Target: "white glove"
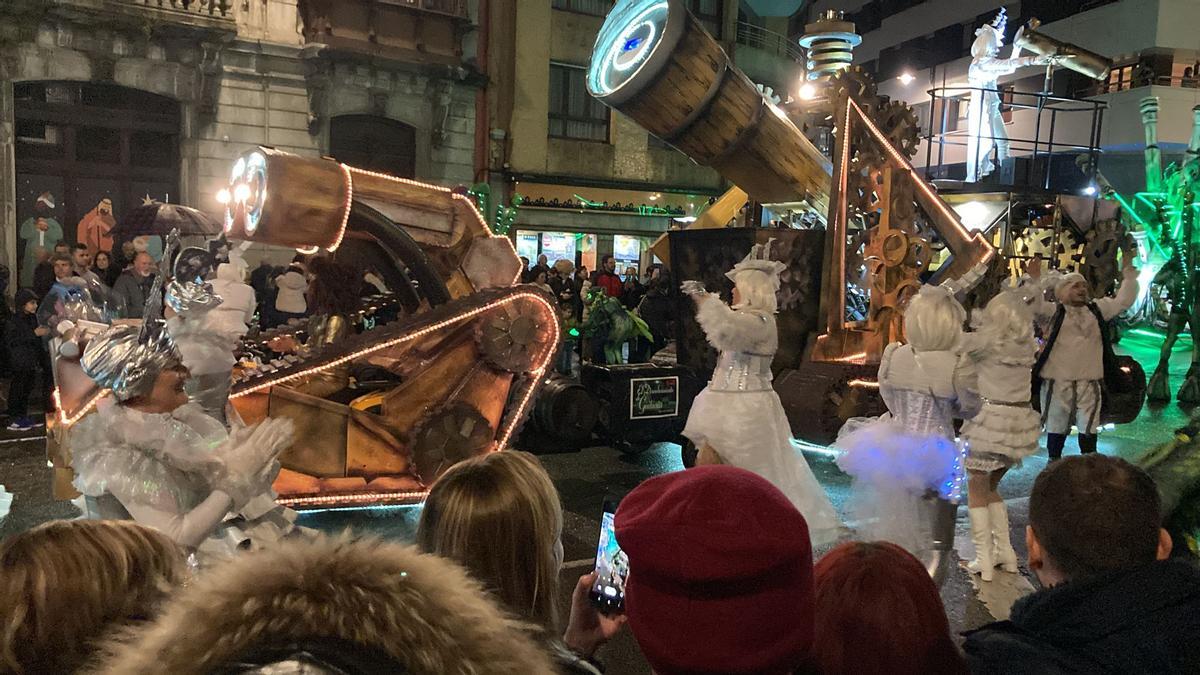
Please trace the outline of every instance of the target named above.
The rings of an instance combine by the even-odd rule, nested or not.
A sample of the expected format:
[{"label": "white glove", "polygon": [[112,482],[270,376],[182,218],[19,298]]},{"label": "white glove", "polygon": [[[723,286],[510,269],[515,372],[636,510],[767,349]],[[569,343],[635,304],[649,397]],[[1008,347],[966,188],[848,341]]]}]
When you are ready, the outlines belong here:
[{"label": "white glove", "polygon": [[269,418],[256,425],[235,430],[228,440],[218,451],[224,463],[224,470],[215,487],[227,493],[233,499],[235,510],[240,510],[245,503],[255,496],[269,489],[280,467],[276,459],[280,452],[292,444],[294,435],[294,423],[288,418]]}]

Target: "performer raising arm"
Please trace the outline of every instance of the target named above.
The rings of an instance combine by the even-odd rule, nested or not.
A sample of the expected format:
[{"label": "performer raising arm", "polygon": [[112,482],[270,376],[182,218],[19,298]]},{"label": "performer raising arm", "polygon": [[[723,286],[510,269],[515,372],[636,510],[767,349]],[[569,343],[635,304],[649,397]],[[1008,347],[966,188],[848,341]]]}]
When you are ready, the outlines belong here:
[{"label": "performer raising arm", "polygon": [[831,503],[800,452],[791,443],[790,425],[772,384],[771,364],[779,342],[774,314],[777,308],[776,293],[780,285],[779,274],[786,266],[767,257],[768,246],[758,245],[726,275],[734,282],[733,307],[724,304],[716,295],[707,293],[698,281],[684,282],[683,291],[693,297],[697,306],[697,318],[710,343],[721,352],[711,381],[694,401],[683,434],[698,446],[700,463],[726,463],[757,473],[778,487],[806,518],[814,545],[831,542],[838,536],[839,521]]},{"label": "performer raising arm", "polygon": [[[1138,293],[1137,269],[1133,267],[1134,251],[1124,251],[1123,280],[1115,297],[1092,299],[1086,278],[1076,272],[1052,278],[1057,303],[1049,303],[1040,292],[1034,302],[1035,314],[1050,322],[1043,349],[1034,368],[1034,378],[1041,378],[1040,396],[1042,423],[1047,434],[1047,449],[1051,461],[1060,458],[1073,422],[1079,433],[1078,441],[1081,453],[1095,452],[1102,400],[1102,384],[1105,378],[1105,353],[1112,353],[1106,323],[1133,305]],[[1028,275],[1037,282],[1041,280],[1041,260],[1034,260],[1028,267]]]},{"label": "performer raising arm", "polygon": [[75,487],[88,498],[89,516],[110,519],[133,519],[161,531],[181,545],[198,550],[202,557],[218,557],[281,537],[292,530],[296,513],[275,504],[271,484],[279,466],[274,457],[292,442],[292,421],[269,419],[252,427],[241,427],[230,433],[196,404],[189,403],[184,388],[188,375],[172,342],[160,325],[139,334],[137,326],[114,326],[89,341],[80,362],[85,373],[113,395],[101,400],[96,411],[75,426],[72,441]]}]

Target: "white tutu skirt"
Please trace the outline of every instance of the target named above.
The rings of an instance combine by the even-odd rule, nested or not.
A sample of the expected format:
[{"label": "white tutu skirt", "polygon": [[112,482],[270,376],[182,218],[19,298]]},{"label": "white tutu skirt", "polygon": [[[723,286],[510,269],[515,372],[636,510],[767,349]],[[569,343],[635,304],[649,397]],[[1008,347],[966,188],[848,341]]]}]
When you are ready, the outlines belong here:
[{"label": "white tutu skirt", "polygon": [[1028,406],[1020,407],[985,402],[979,414],[964,423],[961,434],[968,447],[965,465],[968,470],[987,472],[1019,466],[1023,458],[1034,454],[1039,450],[1040,436],[1040,416]]},{"label": "white tutu skirt", "polygon": [[853,418],[844,425],[834,446],[843,452],[837,461],[840,468],[854,479],[849,507],[857,537],[865,541],[883,540],[895,543],[915,555],[929,548],[933,535],[932,511],[928,506],[933,495],[955,502],[961,483],[961,450],[956,442],[942,436],[911,433],[889,415],[874,418]]},{"label": "white tutu skirt", "polygon": [[837,540],[841,525],[832,503],[799,450],[791,444],[790,426],[775,391],[747,392],[713,391],[706,387],[694,400],[683,434],[699,447],[706,444],[713,448],[725,463],[756,473],[775,485],[799,510],[808,524],[811,542],[815,545],[827,544]]}]

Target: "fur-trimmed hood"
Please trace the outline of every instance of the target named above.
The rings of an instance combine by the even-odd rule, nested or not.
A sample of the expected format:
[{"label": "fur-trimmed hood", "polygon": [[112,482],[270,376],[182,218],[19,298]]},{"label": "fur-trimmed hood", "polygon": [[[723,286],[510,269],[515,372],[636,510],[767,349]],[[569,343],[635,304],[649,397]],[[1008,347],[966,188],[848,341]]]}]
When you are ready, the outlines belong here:
[{"label": "fur-trimmed hood", "polygon": [[109,646],[106,659],[93,672],[184,675],[208,673],[254,648],[315,638],[333,638],[371,646],[391,656],[411,674],[482,673],[533,675],[554,672],[549,660],[521,623],[504,615],[488,598],[483,588],[453,563],[402,545],[344,535],[285,542],[268,550],[244,555],[204,574],[172,600],[157,619]]}]

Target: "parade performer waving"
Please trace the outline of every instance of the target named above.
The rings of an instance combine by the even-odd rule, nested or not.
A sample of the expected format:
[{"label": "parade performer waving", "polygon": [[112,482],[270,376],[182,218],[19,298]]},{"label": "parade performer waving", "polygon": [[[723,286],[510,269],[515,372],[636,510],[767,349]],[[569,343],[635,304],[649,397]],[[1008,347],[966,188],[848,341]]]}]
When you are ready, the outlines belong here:
[{"label": "parade performer waving", "polygon": [[814,544],[831,542],[838,536],[839,522],[831,502],[798,449],[792,445],[788,420],[772,384],[771,364],[779,344],[775,316],[782,263],[769,259],[770,241],[766,246],[758,245],[726,275],[734,284],[732,308],[695,281],[684,282],[682,291],[692,296],[697,306],[697,319],[711,344],[721,352],[712,379],[694,401],[683,434],[700,449],[700,463],[728,463],[759,474],[779,488],[805,517]]},{"label": "parade performer waving", "polygon": [[88,341],[79,364],[86,375],[111,393],[98,403],[96,413],[84,418],[74,427],[71,440],[76,487],[86,498],[91,518],[132,519],[160,530],[180,544],[196,550],[202,562],[276,540],[294,530],[295,513],[275,504],[271,484],[280,467],[275,457],[292,442],[292,421],[269,419],[250,427],[237,427],[231,432],[188,399],[184,389],[188,376],[182,358],[160,318],[161,292],[156,290],[147,306],[142,326],[114,325]]}]

